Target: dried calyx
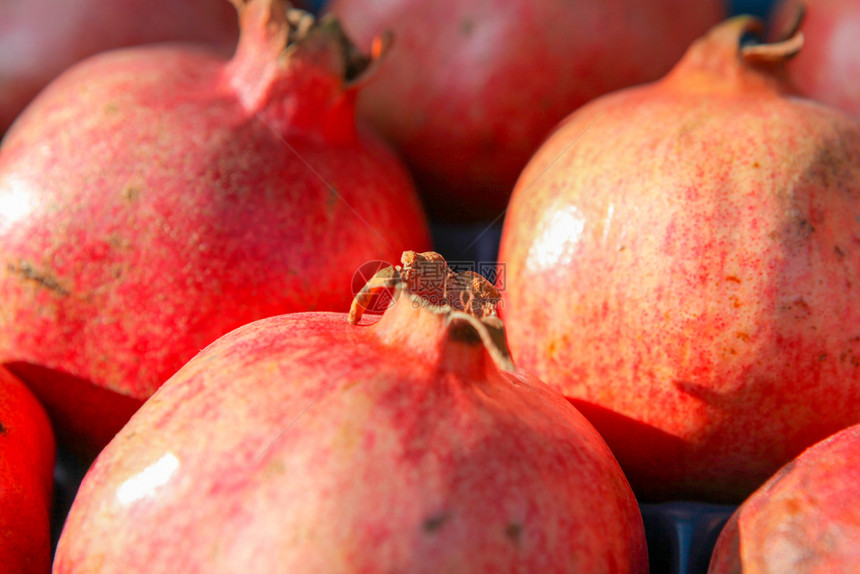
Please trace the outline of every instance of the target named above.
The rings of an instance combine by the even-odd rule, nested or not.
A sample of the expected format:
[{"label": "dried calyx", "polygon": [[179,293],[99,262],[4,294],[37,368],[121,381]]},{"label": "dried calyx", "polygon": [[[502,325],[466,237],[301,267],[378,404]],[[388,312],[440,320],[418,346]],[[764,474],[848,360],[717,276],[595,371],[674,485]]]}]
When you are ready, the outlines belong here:
[{"label": "dried calyx", "polygon": [[303,10],[290,8],[286,11],[286,18],[288,29],[286,43],[286,48],[303,43],[313,30],[323,30],[327,36],[334,39],[339,43],[344,62],[344,81],[347,86],[353,85],[374,72],[377,63],[387,52],[393,42],[393,35],[390,31],[386,31],[372,41],[370,53],[366,54],[357,48],[345,33],[338,19],[332,15],[327,15],[318,20],[311,14]]},{"label": "dried calyx", "polygon": [[412,251],[405,251],[401,259],[402,265],[386,267],[375,274],[355,297],[349,313],[349,322],[353,324],[357,323],[369,306],[369,302],[383,291],[401,289],[401,293],[410,297],[413,301],[435,312],[446,312],[458,311],[480,319],[496,317],[496,308],[500,298],[499,290],[482,276],[471,271],[455,272],[451,270],[442,256],[434,252],[417,253]]},{"label": "dried calyx", "polygon": [[[379,61],[387,52],[394,36],[388,31],[374,39],[369,55],[364,53],[356,47],[344,31],[337,18],[332,15],[327,15],[317,19],[310,13],[303,10],[291,8],[286,0],[232,0],[239,12],[241,32],[234,65],[240,68],[247,66],[251,77],[266,77],[265,71],[259,67],[279,62],[283,64],[299,54],[301,59],[316,60],[318,66],[328,70],[339,79],[343,88],[353,88],[361,85],[373,75]],[[260,51],[268,53],[269,57],[260,57]],[[259,80],[253,84],[267,83]],[[248,58],[242,57],[247,52]]]},{"label": "dried calyx", "polygon": [[[794,18],[786,29],[782,31],[775,41],[771,42],[751,41],[741,43],[740,55],[745,61],[751,64],[780,64],[786,60],[792,58],[800,52],[804,44],[804,37],[800,29],[806,11],[801,5],[796,13]],[[760,20],[750,19],[746,24],[746,32],[760,36],[764,29],[764,24]]]},{"label": "dried calyx", "polygon": [[387,292],[391,294],[396,305],[403,296],[411,303],[412,307],[446,317],[449,333],[459,339],[483,344],[499,368],[512,371],[514,367],[506,342],[504,327],[497,314],[497,306],[501,298],[498,289],[482,276],[472,271],[454,272],[439,253],[431,252],[417,253],[409,250],[402,254],[401,265],[386,267],[375,274],[355,297],[350,308],[348,319],[350,324],[357,324],[374,299]]}]

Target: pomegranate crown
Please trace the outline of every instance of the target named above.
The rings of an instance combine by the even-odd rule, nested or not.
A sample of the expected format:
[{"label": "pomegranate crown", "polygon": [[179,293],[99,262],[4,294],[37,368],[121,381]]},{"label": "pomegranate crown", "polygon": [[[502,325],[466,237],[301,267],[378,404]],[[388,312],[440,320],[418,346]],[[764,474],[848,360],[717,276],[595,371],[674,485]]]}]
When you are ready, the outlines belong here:
[{"label": "pomegranate crown", "polygon": [[472,271],[454,272],[439,253],[405,251],[401,258],[401,265],[386,267],[375,274],[353,299],[347,321],[353,325],[358,323],[372,300],[384,291],[393,291],[393,301],[405,296],[415,308],[446,317],[451,331],[463,339],[482,343],[500,369],[511,371],[515,369],[507,344],[504,326],[497,314],[497,307],[501,298],[499,290],[484,277]]}]

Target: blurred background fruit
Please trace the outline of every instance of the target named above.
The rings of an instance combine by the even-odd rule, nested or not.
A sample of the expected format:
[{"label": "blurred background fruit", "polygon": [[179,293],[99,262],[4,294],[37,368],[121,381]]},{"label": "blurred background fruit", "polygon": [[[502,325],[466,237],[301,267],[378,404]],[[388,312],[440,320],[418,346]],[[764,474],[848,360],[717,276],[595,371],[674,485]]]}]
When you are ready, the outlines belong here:
[{"label": "blurred background fruit", "polygon": [[333,0],[325,9],[341,17],[346,30],[365,51],[372,38],[388,28],[394,32],[395,43],[377,78],[359,96],[359,112],[390,139],[409,163],[432,218],[444,221],[492,220],[503,212],[516,178],[544,137],[566,114],[595,97],[617,89],[659,78],[679,59],[690,42],[727,15],[725,0],[678,1],[580,0],[575,2],[554,0],[483,0],[479,2],[428,2],[421,0]]},{"label": "blurred background fruit", "polygon": [[31,392],[7,370],[0,366],[0,571],[11,574],[46,574],[51,568],[50,522],[53,482],[52,472],[55,453],[54,437],[47,415]]},{"label": "blurred background fruit", "polygon": [[0,136],[31,99],[51,80],[74,63],[104,50],[140,44],[169,41],[209,42],[229,54],[233,49],[237,35],[235,8],[226,0],[30,0],[0,0]]},{"label": "blurred background fruit", "polygon": [[368,260],[397,260],[405,245],[424,250],[430,246],[427,224],[409,174],[396,156],[373,133],[356,127],[353,102],[364,73],[372,73],[374,60],[358,56],[333,20],[314,25],[310,16],[289,13],[279,0],[253,0],[241,5],[242,35],[236,56],[230,60],[201,46],[160,45],[102,52],[57,77],[23,112],[0,146],[0,362],[24,379],[46,404],[62,440],[97,452],[156,388],[204,346],[233,328],[265,316],[305,310],[344,310],[350,305],[352,273]]}]

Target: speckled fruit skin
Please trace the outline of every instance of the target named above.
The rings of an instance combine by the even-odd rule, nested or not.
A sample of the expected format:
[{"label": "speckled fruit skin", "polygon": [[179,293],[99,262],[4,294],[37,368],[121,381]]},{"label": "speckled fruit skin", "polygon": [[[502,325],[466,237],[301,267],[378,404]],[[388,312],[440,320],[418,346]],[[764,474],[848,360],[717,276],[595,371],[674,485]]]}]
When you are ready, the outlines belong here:
[{"label": "speckled fruit skin", "polygon": [[7,370],[0,366],[0,571],[11,574],[45,574],[51,570],[51,549],[50,526],[55,448],[53,431],[46,413],[27,387]]},{"label": "speckled fruit skin", "polygon": [[654,80],[666,73],[693,40],[726,16],[724,0],[660,0],[645,2],[625,0],[500,0],[429,2],[421,0],[332,0],[328,9],[341,17],[346,30],[366,49],[374,36],[389,28],[395,32],[395,43],[376,80],[359,97],[359,113],[384,133],[397,147],[410,164],[431,215],[440,220],[492,219],[504,210],[516,179],[528,160],[554,126],[577,107],[598,96],[620,88]]},{"label": "speckled fruit skin", "polygon": [[686,56],[664,80],[599,99],[571,116],[537,153],[518,182],[503,230],[499,258],[506,266],[505,317],[513,356],[519,364],[559,387],[604,435],[641,500],[677,498],[738,502],[805,447],[860,419],[860,309],[855,288],[860,284],[860,125],[837,110],[787,94],[777,70],[748,62],[737,53],[740,33],[757,28],[755,20],[740,16],[724,23],[691,47]]},{"label": "speckled fruit skin", "polygon": [[286,49],[285,7],[280,1],[252,0],[241,9],[243,35],[236,56],[228,62],[207,51],[171,46],[128,49],[98,56],[70,70],[49,87],[14,125],[0,151],[0,362],[29,382],[49,408],[60,430],[82,444],[105,445],[142,401],[200,349],[233,328],[262,317],[300,310],[346,310],[352,297],[350,283],[353,272],[366,260],[395,260],[405,245],[428,246],[429,234],[411,179],[399,160],[375,138],[356,129],[354,115],[355,86],[345,85],[341,41],[331,23],[319,27]]},{"label": "speckled fruit skin", "polygon": [[[855,0],[816,0],[803,3],[806,12],[801,27],[806,40],[806,45],[803,51],[786,66],[789,76],[799,92],[805,95],[841,108],[856,116],[860,116],[860,48],[860,4]],[[772,20],[776,32],[794,17],[800,3],[796,0],[777,1]]]},{"label": "speckled fruit skin", "polygon": [[0,136],[37,92],[68,67],[84,58],[109,49],[155,42],[178,41],[207,42],[223,46],[228,54],[235,45],[237,34],[235,11],[227,0],[65,0],[58,2],[51,0],[0,0]]},{"label": "speckled fruit skin", "polygon": [[303,313],[267,318],[242,327],[217,340],[166,382],[99,456],[82,483],[61,536],[54,565],[54,574],[174,571],[188,573],[253,572],[334,573],[543,572],[648,572],[644,531],[637,503],[613,456],[592,426],[560,395],[523,370],[501,368],[469,326],[401,295],[380,320],[348,325],[346,313]]},{"label": "speckled fruit skin", "polygon": [[742,572],[746,574],[780,574],[788,572],[796,574],[849,574],[855,572],[860,561],[860,547],[857,543],[860,530],[860,426],[852,426],[814,445],[785,466],[739,506],[721,533],[712,556],[709,574],[726,574]]}]

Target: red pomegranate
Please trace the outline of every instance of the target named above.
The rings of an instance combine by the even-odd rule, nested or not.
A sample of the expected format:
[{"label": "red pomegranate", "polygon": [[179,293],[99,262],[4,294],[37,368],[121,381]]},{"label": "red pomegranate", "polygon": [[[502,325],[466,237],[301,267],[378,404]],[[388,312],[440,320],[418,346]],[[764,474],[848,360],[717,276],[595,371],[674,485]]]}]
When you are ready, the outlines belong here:
[{"label": "red pomegranate", "polygon": [[113,48],[164,41],[186,41],[207,42],[221,46],[228,52],[234,48],[237,34],[235,11],[227,0],[122,0],[65,0],[58,2],[51,0],[0,0],[0,136],[31,99],[51,80],[74,63],[94,54]]},{"label": "red pomegranate", "polygon": [[721,533],[712,556],[709,574],[752,573],[835,574],[856,572],[860,559],[860,547],[857,542],[860,531],[860,427],[856,425],[843,430],[811,447],[785,466],[754,493],[738,508]]},{"label": "red pomegranate", "polygon": [[[406,252],[401,267],[384,270],[358,298],[349,317],[343,313],[300,313],[263,319],[237,329],[214,342],[166,382],[104,450],[86,475],[59,541],[54,573],[123,571],[350,573],[401,572],[647,572],[644,528],[636,501],[612,454],[590,424],[565,399],[531,375],[514,367],[504,343],[504,330],[493,309],[499,293],[477,274],[453,274],[437,254]],[[394,289],[394,303],[377,322],[359,321],[366,297],[386,287]]]},{"label": "red pomegranate", "polygon": [[11,574],[45,574],[51,571],[51,549],[50,526],[55,448],[53,433],[47,415],[31,392],[6,369],[0,366],[0,571]]},{"label": "red pomegranate", "polygon": [[367,48],[374,37],[386,29],[394,30],[396,41],[378,77],[359,97],[359,111],[392,140],[410,164],[430,212],[439,220],[490,219],[503,211],[518,175],[548,132],[573,109],[608,91],[656,79],[667,72],[682,54],[688,44],[727,14],[724,0],[684,1],[583,0],[560,2],[556,0],[514,0],[481,2],[402,0],[333,0],[327,9],[338,15],[359,46]]},{"label": "red pomegranate", "polygon": [[536,154],[518,182],[504,226],[499,255],[507,276],[504,311],[512,354],[519,364],[560,388],[603,434],[641,499],[688,498],[737,503],[805,447],[860,419],[860,310],[854,288],[860,285],[860,227],[860,124],[835,109],[791,95],[781,79],[781,63],[803,44],[800,35],[778,44],[738,45],[741,38],[760,29],[759,20],[741,16],[726,21],[693,45],[672,72],[660,81],[600,98],[569,117]]},{"label": "red pomegranate", "polygon": [[199,350],[231,329],[259,318],[292,311],[346,309],[351,302],[350,277],[366,260],[396,260],[404,244],[428,245],[427,226],[408,172],[386,146],[354,125],[355,89],[374,60],[356,54],[333,18],[315,24],[307,13],[289,12],[280,0],[239,1],[242,34],[236,55],[229,62],[204,49],[168,45],[136,48],[99,55],[63,74],[22,114],[0,149],[0,361],[28,382],[51,410],[64,436],[80,435],[97,448],[104,445],[140,403]]},{"label": "red pomegranate", "polygon": [[807,3],[796,0],[785,0],[775,3],[771,26],[778,33],[794,24],[799,10],[805,12],[801,28],[807,41],[803,51],[787,65],[787,71],[793,83],[802,94],[841,108],[860,117],[860,4],[855,0],[815,0]]}]

